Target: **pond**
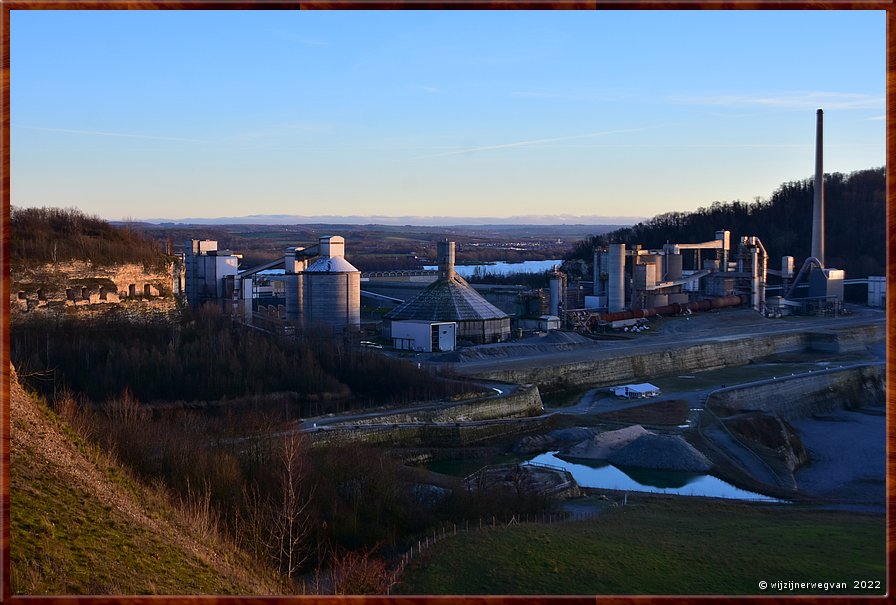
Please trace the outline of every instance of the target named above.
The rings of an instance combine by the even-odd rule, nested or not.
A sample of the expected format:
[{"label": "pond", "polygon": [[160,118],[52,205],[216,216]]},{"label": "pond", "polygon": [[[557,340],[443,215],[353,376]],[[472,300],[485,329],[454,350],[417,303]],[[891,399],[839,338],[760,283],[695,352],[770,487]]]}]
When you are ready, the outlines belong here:
[{"label": "pond", "polygon": [[560,467],[570,471],[579,485],[585,487],[694,496],[702,496],[757,501],[778,501],[776,498],[740,489],[710,474],[669,471],[628,467],[620,468],[602,461],[567,460],[557,457],[557,452],[548,452],[531,457],[514,454],[502,454],[484,458],[434,461],[426,466],[434,472],[463,477],[469,476],[485,466],[530,462]]},{"label": "pond", "polygon": [[718,478],[708,474],[635,468],[619,468],[601,461],[568,461],[556,456],[556,452],[547,452],[530,459],[531,462],[561,467],[571,472],[580,486],[585,487],[673,494],[761,501],[777,501],[775,498],[740,489]]},{"label": "pond", "polygon": [[[517,262],[511,262],[499,261],[492,263],[465,265],[455,265],[455,272],[465,278],[472,276],[478,270],[479,274],[483,274],[503,275],[513,273],[540,273],[552,269],[555,265],[558,266],[564,261],[563,260],[532,260]],[[426,265],[423,269],[430,270],[435,270],[439,268],[435,265]]]}]

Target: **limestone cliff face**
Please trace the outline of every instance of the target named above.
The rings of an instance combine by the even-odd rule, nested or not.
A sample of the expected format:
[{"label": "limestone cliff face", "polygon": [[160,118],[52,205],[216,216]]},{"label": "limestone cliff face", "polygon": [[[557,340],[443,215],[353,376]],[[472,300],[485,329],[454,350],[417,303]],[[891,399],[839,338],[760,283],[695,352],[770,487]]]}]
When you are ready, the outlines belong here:
[{"label": "limestone cliff face", "polygon": [[180,265],[169,261],[163,268],[153,269],[134,263],[105,266],[99,266],[87,261],[67,261],[24,268],[11,267],[10,292],[12,317],[46,313],[80,313],[84,308],[97,306],[90,313],[95,314],[103,308],[107,311],[110,305],[123,305],[134,308],[144,305],[157,311],[174,307],[174,293],[180,290]]}]

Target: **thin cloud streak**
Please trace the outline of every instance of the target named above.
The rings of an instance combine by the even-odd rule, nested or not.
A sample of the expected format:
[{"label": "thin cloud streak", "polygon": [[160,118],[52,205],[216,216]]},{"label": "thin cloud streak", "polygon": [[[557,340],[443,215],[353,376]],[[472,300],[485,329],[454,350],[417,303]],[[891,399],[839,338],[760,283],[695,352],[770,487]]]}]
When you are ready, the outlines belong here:
[{"label": "thin cloud streak", "polygon": [[56,132],[74,134],[81,134],[93,136],[103,136],[144,139],[182,142],[207,143],[210,141],[196,139],[147,135],[131,133],[122,133],[71,129],[31,126],[15,125],[16,128],[23,128],[33,130],[51,132]]},{"label": "thin cloud streak", "polygon": [[546,143],[595,137],[613,134],[625,133],[641,131],[650,129],[650,127],[640,127],[642,128],[622,129],[560,137],[523,141],[493,145],[465,148],[438,154],[422,156],[416,159],[434,158],[494,150],[523,147],[527,146],[540,145]]},{"label": "thin cloud streak", "polygon": [[851,109],[879,109],[884,107],[884,96],[853,93],[840,93],[820,91],[807,91],[765,95],[741,95],[737,94],[709,96],[672,96],[667,98],[670,102],[693,105],[700,105],[742,107],[757,106],[784,109],[811,109],[819,107],[842,110]]}]

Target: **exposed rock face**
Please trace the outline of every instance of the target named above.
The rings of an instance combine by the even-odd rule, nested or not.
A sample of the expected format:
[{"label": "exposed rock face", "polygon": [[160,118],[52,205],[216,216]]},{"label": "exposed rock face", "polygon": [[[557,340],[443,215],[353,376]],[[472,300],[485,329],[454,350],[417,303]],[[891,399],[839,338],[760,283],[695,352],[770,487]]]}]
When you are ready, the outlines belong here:
[{"label": "exposed rock face", "polygon": [[750,443],[752,449],[765,456],[783,463],[789,471],[793,472],[801,466],[809,461],[809,456],[794,428],[788,423],[775,415],[757,412],[744,414],[724,420],[725,425],[739,438]]},{"label": "exposed rock face", "polygon": [[[106,266],[99,266],[83,261],[69,261],[26,268],[12,267],[10,288],[12,321],[33,315],[71,313],[93,315],[106,313],[111,308],[121,305],[124,313],[142,319],[142,315],[169,314],[174,308],[173,292],[177,289],[179,267],[169,263],[165,268],[147,269],[143,265],[134,263]],[[141,305],[149,305],[144,314]]]},{"label": "exposed rock face", "polygon": [[633,441],[609,456],[608,461],[617,466],[628,466],[655,469],[694,472],[704,472],[709,471],[712,465],[708,459],[680,436],[674,435],[661,435],[647,434]]}]

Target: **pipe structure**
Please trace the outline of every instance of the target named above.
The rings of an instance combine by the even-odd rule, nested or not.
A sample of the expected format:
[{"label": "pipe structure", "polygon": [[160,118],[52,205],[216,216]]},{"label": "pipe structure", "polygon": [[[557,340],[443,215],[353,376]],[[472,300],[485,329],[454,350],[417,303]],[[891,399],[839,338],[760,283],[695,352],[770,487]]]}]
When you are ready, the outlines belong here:
[{"label": "pipe structure", "polygon": [[791,298],[793,295],[798,284],[803,276],[810,267],[814,266],[820,269],[824,269],[823,263],[818,259],[814,257],[809,257],[804,262],[798,274],[791,284],[791,285],[784,298]]},{"label": "pipe structure", "polygon": [[659,315],[676,315],[687,312],[710,311],[708,310],[738,306],[750,301],[750,297],[738,295],[704,299],[683,304],[675,303],[665,306],[614,312],[592,314],[587,321],[588,326],[593,332],[600,321],[608,322],[651,317]]},{"label": "pipe structure", "polygon": [[825,247],[824,236],[824,193],[823,170],[823,109],[818,109],[817,114],[814,195],[811,250],[811,256],[817,259],[822,267],[824,266]]}]

